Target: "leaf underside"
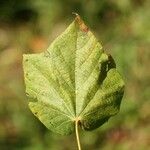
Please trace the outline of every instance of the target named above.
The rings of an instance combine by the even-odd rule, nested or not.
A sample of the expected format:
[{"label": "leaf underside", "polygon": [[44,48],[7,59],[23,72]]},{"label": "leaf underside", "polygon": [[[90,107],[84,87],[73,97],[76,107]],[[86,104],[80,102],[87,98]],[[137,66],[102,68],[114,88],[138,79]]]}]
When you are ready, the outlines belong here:
[{"label": "leaf underside", "polygon": [[23,54],[23,63],[24,75],[26,87],[26,93],[28,97],[29,101],[29,106],[34,115],[38,117],[41,122],[49,129],[54,132],[65,135],[74,132],[75,124],[76,119],[78,119],[83,130],[92,130],[98,127],[104,123],[112,116],[118,113],[120,106],[121,101],[123,94],[124,81],[116,69],[115,63],[112,57],[104,53],[100,44],[90,30],[88,29],[80,18],[76,18],[62,34],[57,38],[54,41],[46,51],[42,53],[38,54]]}]

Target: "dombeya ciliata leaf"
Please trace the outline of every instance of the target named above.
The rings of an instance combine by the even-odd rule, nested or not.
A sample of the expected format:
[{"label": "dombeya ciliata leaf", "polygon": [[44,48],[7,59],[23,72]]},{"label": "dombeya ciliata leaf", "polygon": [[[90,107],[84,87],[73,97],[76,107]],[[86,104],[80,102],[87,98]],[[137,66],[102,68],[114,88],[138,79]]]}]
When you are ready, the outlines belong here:
[{"label": "dombeya ciliata leaf", "polygon": [[23,61],[24,75],[26,87],[26,91],[29,101],[29,106],[34,115],[49,129],[54,132],[61,134],[71,134],[75,129],[75,121],[78,120],[82,129],[87,130],[92,130],[98,127],[104,123],[112,116],[118,113],[124,89],[124,82],[122,78],[116,69],[115,63],[112,57],[104,52],[101,45],[93,34],[84,23],[78,15],[73,22],[69,26],[61,35],[56,38],[46,51],[38,54],[27,54],[23,55]]}]

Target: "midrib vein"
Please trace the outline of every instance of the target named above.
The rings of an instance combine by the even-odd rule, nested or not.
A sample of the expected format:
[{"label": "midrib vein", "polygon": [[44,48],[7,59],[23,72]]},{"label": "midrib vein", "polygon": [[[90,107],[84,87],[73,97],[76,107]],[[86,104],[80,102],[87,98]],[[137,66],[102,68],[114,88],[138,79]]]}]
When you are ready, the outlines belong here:
[{"label": "midrib vein", "polygon": [[[77,59],[76,61],[77,53],[77,42],[78,36],[78,32],[76,29],[76,34],[75,39],[76,37],[75,42],[75,60],[74,69],[74,73],[75,81],[74,79],[75,83],[74,86],[75,84],[75,113],[76,119],[78,117],[77,114],[77,108],[76,110],[77,105],[77,101],[76,97],[77,93],[76,84],[77,83],[76,80],[76,76],[77,72],[76,68],[77,68],[76,64],[78,63],[76,63]],[[78,28],[77,25],[78,24],[75,24],[75,28]]]}]

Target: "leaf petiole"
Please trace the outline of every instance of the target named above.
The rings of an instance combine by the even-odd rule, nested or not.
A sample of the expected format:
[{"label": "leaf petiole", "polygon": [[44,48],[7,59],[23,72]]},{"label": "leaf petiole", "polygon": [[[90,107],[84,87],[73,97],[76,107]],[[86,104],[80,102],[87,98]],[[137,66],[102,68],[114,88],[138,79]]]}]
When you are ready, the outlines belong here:
[{"label": "leaf petiole", "polygon": [[79,135],[79,129],[78,131],[79,123],[79,119],[76,119],[75,123],[75,127],[76,137],[78,148],[78,150],[81,150],[81,145]]}]

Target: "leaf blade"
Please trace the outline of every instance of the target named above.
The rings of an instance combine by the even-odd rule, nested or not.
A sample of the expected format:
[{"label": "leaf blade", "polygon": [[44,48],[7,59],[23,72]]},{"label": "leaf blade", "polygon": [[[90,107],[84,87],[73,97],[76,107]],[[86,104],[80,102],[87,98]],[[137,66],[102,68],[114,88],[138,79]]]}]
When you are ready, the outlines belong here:
[{"label": "leaf blade", "polygon": [[93,34],[85,25],[83,21],[78,16],[62,34],[55,40],[45,52],[38,54],[27,54],[23,56],[23,64],[25,81],[26,87],[26,91],[29,98],[29,106],[31,110],[39,119],[43,124],[51,130],[57,133],[64,134],[70,134],[74,132],[76,119],[79,119],[82,128],[86,130],[92,130],[98,127],[104,123],[112,116],[118,113],[120,106],[121,100],[123,95],[123,91],[124,83],[116,68],[114,61],[111,56],[108,55],[103,52],[102,47]]}]

